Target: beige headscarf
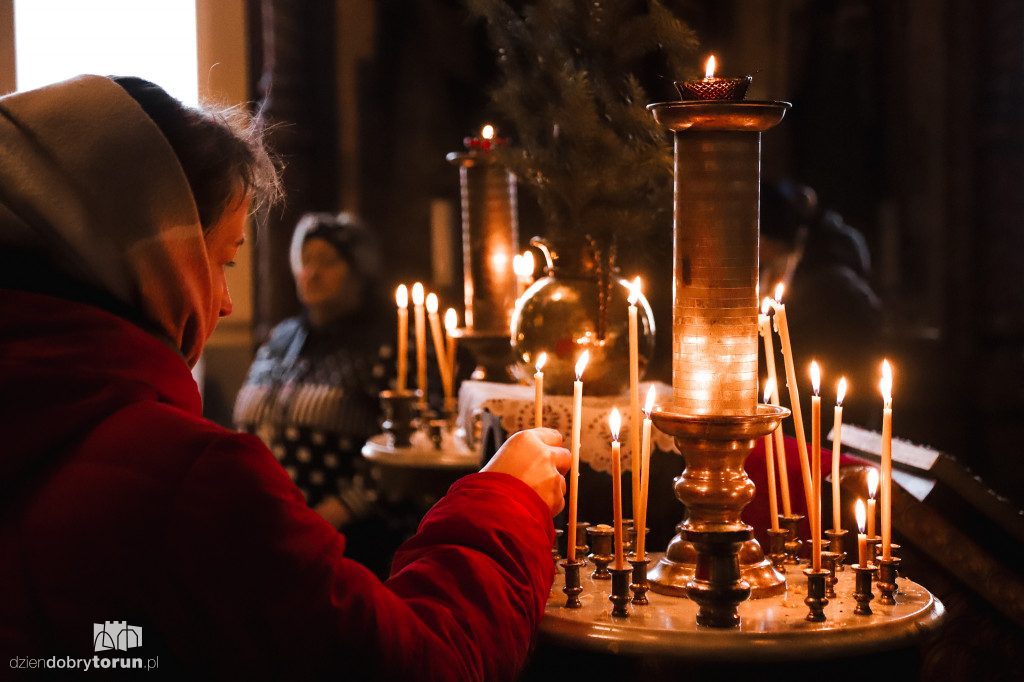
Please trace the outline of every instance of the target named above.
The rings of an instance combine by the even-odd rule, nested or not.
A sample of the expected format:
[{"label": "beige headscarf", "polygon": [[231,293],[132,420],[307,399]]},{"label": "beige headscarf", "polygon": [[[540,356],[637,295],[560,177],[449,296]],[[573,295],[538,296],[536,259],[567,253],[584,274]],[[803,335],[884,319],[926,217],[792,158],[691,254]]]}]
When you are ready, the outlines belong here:
[{"label": "beige headscarf", "polygon": [[29,249],[44,256],[57,272],[113,295],[162,329],[193,366],[217,321],[219,307],[206,254],[206,244],[188,183],[177,157],[157,126],[119,85],[101,76],[81,76],[64,82],[0,98],[0,248]]}]

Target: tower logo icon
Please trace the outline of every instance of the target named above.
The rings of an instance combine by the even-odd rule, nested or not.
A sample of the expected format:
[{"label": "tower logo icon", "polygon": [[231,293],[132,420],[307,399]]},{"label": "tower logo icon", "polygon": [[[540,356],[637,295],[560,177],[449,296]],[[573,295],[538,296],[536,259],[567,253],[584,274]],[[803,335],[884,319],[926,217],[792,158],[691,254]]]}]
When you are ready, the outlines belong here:
[{"label": "tower logo icon", "polygon": [[94,633],[93,637],[94,651],[98,652],[112,650],[119,650],[126,651],[131,648],[142,647],[142,627],[129,625],[124,621],[107,621],[103,623],[94,623]]}]

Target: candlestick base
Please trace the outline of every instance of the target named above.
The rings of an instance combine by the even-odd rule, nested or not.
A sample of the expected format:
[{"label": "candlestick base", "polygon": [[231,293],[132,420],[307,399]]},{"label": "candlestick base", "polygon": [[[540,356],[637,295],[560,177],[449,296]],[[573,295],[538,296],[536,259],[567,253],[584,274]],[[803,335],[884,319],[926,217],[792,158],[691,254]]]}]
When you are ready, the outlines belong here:
[{"label": "candlestick base", "polygon": [[683,474],[675,480],[676,497],[686,506],[687,516],[680,525],[681,533],[673,538],[663,557],[649,573],[652,591],[675,596],[690,596],[692,582],[708,578],[699,574],[700,552],[712,552],[710,545],[701,550],[701,535],[707,533],[715,552],[733,542],[722,540],[725,536],[742,538],[736,546],[736,561],[751,598],[762,598],[784,593],[786,577],[766,558],[760,545],[752,536],[751,527],[741,520],[742,509],[753,499],[754,486],[744,468],[744,462],[758,439],[772,432],[789,412],[787,408],[759,404],[755,415],[691,415],[659,410],[652,412],[653,425],[672,437],[687,462]]},{"label": "candlestick base", "polygon": [[876,567],[871,564],[865,565],[857,564],[853,564],[852,567],[855,572],[855,588],[854,597],[857,605],[854,611],[855,615],[873,615],[869,603],[873,598],[871,586],[873,575]]},{"label": "candlestick base", "polygon": [[801,564],[800,553],[803,543],[800,537],[799,530],[801,521],[805,518],[804,515],[794,514],[790,515],[780,515],[780,521],[788,531],[788,538],[785,543],[784,547],[785,553],[785,564],[797,566]]},{"label": "candlestick base", "polygon": [[[875,552],[873,555],[875,558],[875,563],[878,564],[882,554],[882,546],[880,542],[875,548]],[[900,545],[896,543],[890,543],[890,556],[896,558]],[[893,594],[899,594],[899,586],[894,582],[896,586],[893,591]]]},{"label": "candlestick base", "polygon": [[631,601],[635,605],[648,605],[649,601],[646,595],[650,588],[647,576],[647,569],[650,562],[649,559],[637,560],[635,555],[629,561],[632,566],[632,573],[631,582],[629,587],[633,594]]},{"label": "candlestick base", "polygon": [[803,570],[808,579],[807,596],[803,602],[810,608],[805,620],[812,622],[821,622],[825,621],[824,607],[828,605],[829,600],[826,596],[826,579],[829,573],[825,568],[816,570],[810,568]]},{"label": "candlestick base", "polygon": [[790,533],[788,529],[781,528],[777,530],[773,529],[768,530],[770,541],[768,556],[774,568],[782,573],[785,573],[785,563],[786,556],[785,549],[785,545]]},{"label": "candlestick base", "polygon": [[845,554],[830,551],[822,552],[822,559],[825,563],[829,574],[826,580],[826,587],[825,596],[831,599],[836,599],[835,585],[838,581],[837,572],[842,563],[845,558]]},{"label": "candlestick base", "polygon": [[686,595],[700,606],[695,619],[698,625],[720,628],[738,627],[740,623],[738,605],[750,597],[751,589],[750,584],[741,578],[738,554],[741,546],[750,539],[752,531],[749,527],[745,529],[701,530],[684,530],[686,538],[697,549],[697,559],[694,576],[686,585]]},{"label": "candlestick base", "polygon": [[611,615],[614,617],[628,617],[627,604],[629,603],[630,587],[630,577],[633,569],[628,568],[622,569],[610,569],[610,574],[612,582],[612,589],[609,598],[613,605]]},{"label": "candlestick base", "polygon": [[595,569],[591,576],[592,579],[606,580],[611,579],[612,575],[609,571],[608,566],[614,559],[613,551],[614,529],[609,526],[603,524],[587,527],[586,532],[592,552],[587,556],[595,564]]},{"label": "candlestick base", "polygon": [[833,530],[825,530],[824,533],[828,541],[828,550],[842,555],[842,558],[838,561],[837,570],[842,571],[844,568],[844,561],[846,557],[845,546],[845,541],[848,531],[844,529]]},{"label": "candlestick base", "polygon": [[889,559],[880,558],[876,559],[878,566],[878,579],[877,584],[880,592],[879,603],[885,605],[895,605],[896,603],[894,596],[897,591],[896,579],[898,572],[898,568],[901,561],[898,557],[892,557]]},{"label": "candlestick base", "polygon": [[579,597],[583,590],[581,583],[581,577],[580,573],[583,563],[581,560],[566,560],[560,564],[564,568],[565,580],[563,592],[566,596],[565,608],[582,608],[582,603]]},{"label": "candlestick base", "polygon": [[400,392],[386,390],[380,392],[379,396],[384,413],[384,420],[382,424],[382,429],[387,436],[388,443],[392,448],[407,447],[411,445],[411,436],[416,430],[416,417],[414,406],[421,398],[420,392]]}]

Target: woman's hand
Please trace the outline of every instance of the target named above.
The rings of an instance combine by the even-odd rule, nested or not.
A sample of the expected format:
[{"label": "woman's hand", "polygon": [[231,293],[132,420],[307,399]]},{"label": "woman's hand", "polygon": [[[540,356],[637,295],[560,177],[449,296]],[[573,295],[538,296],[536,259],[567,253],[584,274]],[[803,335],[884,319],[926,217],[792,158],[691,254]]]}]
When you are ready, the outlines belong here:
[{"label": "woman's hand", "polygon": [[558,431],[547,428],[535,428],[515,433],[508,438],[482,470],[509,474],[521,480],[538,493],[551,510],[553,517],[563,509],[566,486],[564,474],[569,471],[571,464],[571,454],[562,444],[562,436]]}]

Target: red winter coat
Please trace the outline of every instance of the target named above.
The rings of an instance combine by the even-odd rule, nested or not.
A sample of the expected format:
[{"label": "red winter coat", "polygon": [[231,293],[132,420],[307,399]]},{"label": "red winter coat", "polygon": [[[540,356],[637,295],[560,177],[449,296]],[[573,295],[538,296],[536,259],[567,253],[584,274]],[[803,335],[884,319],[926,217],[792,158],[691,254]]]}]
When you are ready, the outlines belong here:
[{"label": "red winter coat", "polygon": [[18,657],[93,657],[93,624],[112,620],[142,627],[142,646],[116,655],[159,659],[159,670],[182,679],[200,674],[239,679],[513,679],[526,658],[553,579],[551,514],[538,495],[510,475],[482,473],[464,477],[425,517],[418,533],[397,552],[391,578],[384,584],[344,555],[345,539],[308,507],[270,452],[255,437],[227,431],[200,417],[200,394],[181,355],[131,323],[94,307],[54,297],[0,290],[0,583],[0,663]]}]

